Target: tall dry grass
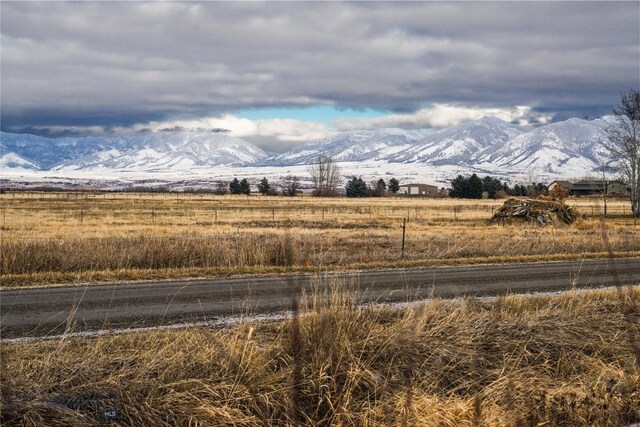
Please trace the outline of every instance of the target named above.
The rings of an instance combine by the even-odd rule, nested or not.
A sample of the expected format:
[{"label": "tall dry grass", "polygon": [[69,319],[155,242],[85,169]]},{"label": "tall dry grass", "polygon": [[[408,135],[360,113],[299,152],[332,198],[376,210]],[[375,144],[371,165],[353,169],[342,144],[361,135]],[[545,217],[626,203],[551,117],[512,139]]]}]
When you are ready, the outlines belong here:
[{"label": "tall dry grass", "polygon": [[[74,281],[201,276],[239,272],[250,273],[348,268],[391,267],[398,265],[423,265],[441,262],[471,262],[563,259],[602,255],[605,251],[599,236],[599,223],[591,218],[571,227],[549,228],[488,225],[487,220],[500,201],[474,201],[390,198],[359,200],[342,199],[181,196],[174,198],[153,194],[117,194],[94,198],[47,195],[10,197],[5,194],[2,198],[4,216],[0,244],[2,285]],[[611,248],[616,254],[637,256],[640,252],[640,229],[619,215],[606,219]],[[408,217],[405,255],[401,260],[402,217]],[[624,204],[610,204],[609,211]]]},{"label": "tall dry grass", "polygon": [[563,425],[567,426],[624,425],[640,421],[640,371],[631,343],[640,336],[628,336],[626,316],[639,320],[640,312],[623,313],[624,302],[640,300],[640,287],[617,290],[569,292],[559,296],[509,296],[491,300],[437,300],[401,308],[358,308],[347,293],[336,292],[302,298],[299,315],[288,321],[242,325],[226,330],[196,329],[181,331],[144,333],[79,340],[70,340],[2,345],[0,410],[2,425],[82,426],[103,424],[98,411],[113,408],[118,418],[109,425],[143,426],[208,425],[263,426],[317,426],[392,426]]}]

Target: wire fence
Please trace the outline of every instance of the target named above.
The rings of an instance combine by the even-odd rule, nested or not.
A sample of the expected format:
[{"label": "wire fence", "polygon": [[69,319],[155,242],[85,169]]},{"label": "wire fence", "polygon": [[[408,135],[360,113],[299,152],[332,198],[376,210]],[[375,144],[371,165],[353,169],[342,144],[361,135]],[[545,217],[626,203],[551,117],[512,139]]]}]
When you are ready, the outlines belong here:
[{"label": "wire fence", "polygon": [[[0,195],[1,207],[0,214],[3,235],[32,227],[22,225],[44,222],[75,227],[97,225],[114,228],[130,226],[155,226],[196,227],[191,230],[200,232],[219,226],[243,228],[269,228],[295,225],[322,228],[361,228],[367,226],[373,228],[395,227],[405,219],[410,222],[457,223],[488,221],[503,201],[497,200],[474,201],[459,199],[420,199],[394,198],[347,200],[331,200],[307,197],[295,198],[264,196],[250,196],[246,197],[205,194],[163,193],[31,192],[12,192]],[[630,203],[619,200],[610,200],[606,207],[606,217],[619,224],[637,226],[637,219],[631,217]],[[589,218],[599,218],[605,214],[605,205],[601,199],[571,199],[567,202]],[[25,239],[48,239],[52,237],[21,237]],[[181,196],[184,204],[175,203]],[[177,238],[163,236],[157,238]],[[73,239],[79,237],[59,237]]]}]

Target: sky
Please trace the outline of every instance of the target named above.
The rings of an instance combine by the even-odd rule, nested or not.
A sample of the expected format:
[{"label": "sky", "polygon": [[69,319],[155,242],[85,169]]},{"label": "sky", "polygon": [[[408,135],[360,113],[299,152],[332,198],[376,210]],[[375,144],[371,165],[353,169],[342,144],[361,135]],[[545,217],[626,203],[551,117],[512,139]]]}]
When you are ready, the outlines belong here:
[{"label": "sky", "polygon": [[283,151],[294,145],[343,131],[388,127],[437,129],[488,116],[523,124],[544,123],[574,117],[596,117],[610,113],[623,91],[640,88],[640,2],[206,2],[0,2],[0,125],[3,131],[50,135],[118,135],[175,130],[226,132],[273,151]]}]

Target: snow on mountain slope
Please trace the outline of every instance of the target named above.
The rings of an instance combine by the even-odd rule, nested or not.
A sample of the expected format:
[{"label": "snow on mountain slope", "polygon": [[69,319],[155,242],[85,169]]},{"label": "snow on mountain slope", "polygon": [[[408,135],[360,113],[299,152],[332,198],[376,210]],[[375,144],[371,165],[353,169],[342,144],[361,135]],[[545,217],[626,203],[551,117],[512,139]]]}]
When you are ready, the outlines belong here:
[{"label": "snow on mountain slope", "polygon": [[28,156],[21,156],[45,169],[60,170],[120,169],[132,169],[144,171],[157,170],[181,170],[197,167],[228,165],[240,166],[254,164],[265,160],[268,156],[263,150],[241,139],[218,133],[201,133],[177,132],[175,133],[153,133],[137,136],[115,137],[92,137],[49,139],[26,135],[3,134],[2,138],[4,151],[16,153],[27,152]]},{"label": "snow on mountain slope", "polygon": [[12,152],[4,154],[0,157],[0,170],[9,169],[34,170],[40,170],[40,168],[35,164],[27,160]]},{"label": "snow on mountain slope", "polygon": [[414,143],[430,131],[420,130],[411,131],[389,128],[391,129],[365,130],[345,132],[340,134],[301,145],[268,160],[267,165],[293,165],[310,164],[321,154],[330,156],[337,161],[383,160],[411,147]]},{"label": "snow on mountain slope", "polygon": [[39,169],[49,170],[54,168],[62,163],[85,156],[93,155],[105,150],[124,149],[129,143],[125,140],[114,138],[83,137],[79,138],[47,138],[29,134],[16,134],[0,132],[0,149],[3,154],[12,153],[36,165]]},{"label": "snow on mountain slope", "polygon": [[607,139],[606,128],[608,122],[598,119],[590,121],[574,118],[561,122],[553,123],[530,131],[507,141],[502,142],[494,147],[488,147],[477,156],[475,162],[476,166],[489,165],[505,169],[530,170],[560,174],[567,170],[576,171],[590,172],[607,161],[607,154],[601,143]]},{"label": "snow on mountain slope", "polygon": [[[184,173],[193,169],[224,167],[292,167],[310,164],[321,154],[329,155],[338,161],[364,168],[389,164],[401,170],[401,164],[416,164],[416,168],[453,168],[457,170],[480,171],[488,174],[515,175],[533,171],[556,177],[582,176],[591,172],[607,159],[607,155],[600,142],[606,138],[607,121],[601,119],[591,120],[572,119],[534,128],[522,128],[495,118],[486,118],[464,123],[441,131],[385,129],[344,132],[325,139],[308,142],[284,153],[271,156],[259,148],[241,139],[218,133],[163,132],[121,137],[91,137],[50,139],[32,135],[0,133],[0,166],[2,170],[85,171],[169,172]],[[357,169],[348,171],[357,175]]]},{"label": "snow on mountain slope", "polygon": [[469,164],[473,163],[474,157],[481,151],[496,144],[508,141],[524,132],[517,126],[494,117],[489,117],[483,119],[467,122],[439,131],[427,136],[391,160],[396,162],[411,163],[415,162],[439,165],[449,164],[454,165]]},{"label": "snow on mountain slope", "polygon": [[16,161],[16,165],[20,163],[34,165],[36,169],[47,169],[56,164],[60,158],[60,151],[56,149],[54,141],[50,139],[34,135],[22,134],[13,134],[4,132],[0,132],[0,152],[3,157],[10,155],[15,160],[10,160],[7,156],[7,163],[3,163],[3,168],[11,168],[14,161]]}]

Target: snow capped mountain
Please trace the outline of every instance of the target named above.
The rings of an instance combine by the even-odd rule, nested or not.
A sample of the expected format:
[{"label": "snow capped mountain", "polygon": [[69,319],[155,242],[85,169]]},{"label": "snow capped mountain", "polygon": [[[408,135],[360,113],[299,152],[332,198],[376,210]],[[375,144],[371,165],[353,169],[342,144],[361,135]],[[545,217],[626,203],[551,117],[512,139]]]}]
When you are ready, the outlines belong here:
[{"label": "snow capped mountain", "polygon": [[559,174],[566,170],[591,171],[607,161],[607,153],[600,142],[608,140],[605,130],[608,124],[605,120],[598,119],[591,121],[574,118],[561,122],[554,123],[537,128],[491,147],[486,148],[476,156],[475,163],[480,166],[485,165],[490,165],[505,169],[530,170]]},{"label": "snow capped mountain", "polygon": [[358,173],[354,168],[374,168],[378,165],[393,165],[400,170],[402,165],[418,165],[415,170],[430,169],[469,171],[507,176],[533,171],[552,177],[577,177],[590,173],[607,161],[607,154],[600,142],[607,138],[605,128],[611,123],[601,119],[589,121],[575,118],[534,128],[518,126],[492,117],[465,123],[438,131],[389,129],[365,130],[340,133],[331,137],[305,143],[286,152],[272,156],[246,141],[221,133],[164,132],[122,137],[94,137],[50,139],[32,135],[0,133],[0,167],[4,170],[108,171],[153,172],[173,171],[178,172],[218,167],[295,167],[310,164],[322,153],[351,166],[350,173]]},{"label": "snow capped mountain", "polygon": [[11,153],[45,170],[81,170],[102,169],[151,171],[164,170],[185,170],[193,167],[230,166],[240,166],[256,164],[266,159],[268,155],[261,149],[241,139],[218,133],[201,133],[177,132],[175,133],[152,133],[138,136],[116,137],[92,137],[49,139],[31,135],[22,135],[2,133],[2,153]]},{"label": "snow capped mountain", "polygon": [[483,150],[521,135],[523,131],[517,126],[494,117],[489,117],[475,121],[466,122],[456,126],[444,129],[427,136],[405,151],[396,156],[392,161],[408,163],[418,162],[439,165],[460,165],[473,163],[475,156]]},{"label": "snow capped mountain", "polygon": [[256,164],[266,159],[268,155],[261,149],[241,139],[219,133],[205,133],[177,132],[175,133],[156,133],[133,137],[113,138],[117,143],[106,149],[64,162],[54,168],[58,170],[106,169],[155,171],[160,170],[183,170],[195,167],[228,166],[240,166]]},{"label": "snow capped mountain", "polygon": [[62,149],[57,149],[55,141],[50,139],[34,135],[0,132],[0,153],[3,159],[7,157],[7,163],[2,164],[4,168],[13,162],[21,163],[24,167],[28,164],[33,165],[33,169],[49,169],[66,156]]},{"label": "snow capped mountain", "polygon": [[327,155],[338,161],[388,160],[396,154],[412,147],[414,143],[431,131],[419,130],[409,131],[400,129],[390,128],[388,129],[364,130],[344,132],[334,136],[310,142],[294,148],[284,153],[271,158],[267,163],[271,165],[300,165],[313,163],[319,154]]},{"label": "snow capped mountain", "polygon": [[38,166],[14,153],[6,153],[0,157],[0,169],[12,169],[33,170],[37,170],[41,169]]},{"label": "snow capped mountain", "polygon": [[97,137],[67,138],[48,138],[27,134],[15,134],[0,132],[0,150],[1,154],[12,153],[36,165],[38,169],[47,170],[53,169],[66,162],[83,157],[90,156],[105,150],[124,149],[131,143],[119,138]]}]

